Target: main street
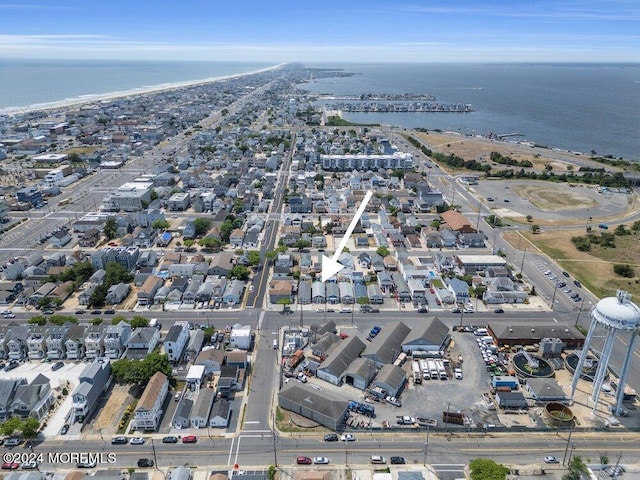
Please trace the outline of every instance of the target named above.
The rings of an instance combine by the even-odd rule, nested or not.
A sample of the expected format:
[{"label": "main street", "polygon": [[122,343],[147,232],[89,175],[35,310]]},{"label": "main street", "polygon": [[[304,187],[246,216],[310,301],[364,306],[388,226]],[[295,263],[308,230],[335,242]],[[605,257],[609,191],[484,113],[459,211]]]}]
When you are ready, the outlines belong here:
[{"label": "main street", "polygon": [[[377,432],[356,434],[356,442],[322,442],[322,435],[281,435],[274,438],[266,432],[246,432],[234,437],[208,436],[205,430],[196,444],[162,444],[159,439],[147,439],[144,445],[111,445],[110,439],[90,439],[80,442],[68,441],[50,441],[34,446],[33,452],[43,454],[44,469],[50,466],[47,461],[50,454],[83,452],[98,453],[116,453],[116,466],[124,468],[135,464],[139,458],[152,458],[161,469],[178,465],[232,468],[236,464],[242,469],[259,468],[276,463],[285,470],[294,466],[296,455],[327,456],[333,464],[368,467],[370,455],[376,453],[404,456],[409,464],[435,463],[440,464],[462,464],[478,457],[488,457],[507,465],[524,465],[543,462],[544,455],[552,455],[562,459],[568,446],[574,455],[596,462],[600,455],[607,455],[611,461],[621,455],[622,463],[637,463],[640,459],[640,435],[636,433],[605,435],[573,432],[569,441],[569,432],[496,434],[457,432],[429,432],[427,446],[427,431],[383,434]],[[19,454],[31,450],[18,447],[10,451]]]}]

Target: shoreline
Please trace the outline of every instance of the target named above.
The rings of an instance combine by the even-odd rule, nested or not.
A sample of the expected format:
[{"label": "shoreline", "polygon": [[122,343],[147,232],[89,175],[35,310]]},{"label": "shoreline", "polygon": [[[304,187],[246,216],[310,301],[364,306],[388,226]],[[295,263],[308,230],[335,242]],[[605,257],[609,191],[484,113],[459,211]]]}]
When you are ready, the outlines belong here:
[{"label": "shoreline", "polygon": [[174,90],[223,81],[266,72],[282,67],[286,63],[283,63],[269,67],[246,72],[202,79],[168,83],[149,86],[137,87],[126,90],[84,95],[73,97],[55,101],[21,106],[0,108],[0,116],[7,116],[12,117],[34,112],[55,110],[59,109],[63,110],[70,107],[114,100],[120,98],[131,97],[139,95],[154,94]]}]

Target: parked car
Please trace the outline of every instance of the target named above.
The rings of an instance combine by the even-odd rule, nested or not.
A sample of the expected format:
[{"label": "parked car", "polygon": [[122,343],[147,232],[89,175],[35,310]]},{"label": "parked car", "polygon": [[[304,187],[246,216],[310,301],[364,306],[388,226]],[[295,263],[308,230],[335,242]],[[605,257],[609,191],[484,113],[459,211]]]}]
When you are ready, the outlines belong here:
[{"label": "parked car", "polygon": [[30,470],[35,469],[39,466],[38,465],[36,461],[26,461],[21,464],[21,469],[26,470]]},{"label": "parked car", "polygon": [[86,311],[84,310],[76,310],[75,313],[77,315],[81,315],[86,313]]},{"label": "parked car", "polygon": [[343,434],[340,439],[342,441],[348,442],[353,441],[355,441],[355,436],[352,434],[346,433],[348,434]]},{"label": "parked car", "polygon": [[108,309],[104,311],[104,314],[110,315],[115,314],[115,310],[113,309]]},{"label": "parked car", "polygon": [[2,465],[1,469],[4,470],[14,470],[19,468],[20,467],[20,463],[14,462],[4,462]]},{"label": "parked car", "polygon": [[544,462],[548,464],[552,464],[559,463],[559,461],[557,457],[553,456],[545,456],[544,461]]},{"label": "parked car", "polygon": [[128,438],[124,436],[119,436],[112,438],[111,442],[112,444],[113,445],[118,445],[127,444],[128,442]]},{"label": "parked car", "polygon": [[166,436],[162,438],[162,443],[176,443],[178,442],[178,438],[175,436]]},{"label": "parked car", "polygon": [[324,441],[327,442],[331,442],[338,441],[339,439],[338,435],[334,433],[332,433],[324,436]]},{"label": "parked car", "polygon": [[132,437],[129,442],[132,445],[141,445],[145,443],[145,442],[144,438],[140,437]]},{"label": "parked car", "polygon": [[64,363],[65,362],[59,361],[52,365],[52,370],[55,371],[56,371],[64,367]]},{"label": "parked car", "polygon": [[154,464],[153,460],[145,458],[139,458],[137,462],[138,467],[143,468],[153,467],[155,465]]},{"label": "parked car", "polygon": [[406,462],[404,457],[398,456],[394,456],[390,457],[390,464],[399,465],[404,465]]},{"label": "parked car", "polygon": [[91,311],[92,316],[93,315],[97,315],[102,314],[102,311],[98,309]]},{"label": "parked car", "polygon": [[96,460],[91,462],[85,462],[77,463],[76,466],[78,468],[95,468],[97,464]]},{"label": "parked car", "polygon": [[15,314],[14,314],[10,312],[6,312],[3,314],[3,318],[15,318]]},{"label": "parked car", "polygon": [[54,314],[54,310],[48,309],[47,309],[42,312],[45,315],[52,315]]},{"label": "parked car", "polygon": [[19,364],[16,360],[12,360],[7,364],[5,365],[4,370],[8,372],[18,367],[19,365]]},{"label": "parked car", "polygon": [[313,460],[313,464],[324,465],[326,465],[330,463],[329,459],[326,457],[314,457]]},{"label": "parked car", "polygon": [[499,314],[504,313],[504,309],[500,308],[498,308],[494,310],[494,313]]},{"label": "parked car", "polygon": [[373,464],[386,464],[386,460],[385,457],[377,455],[372,455],[370,458],[370,463]]},{"label": "parked car", "polygon": [[22,440],[20,438],[16,437],[11,437],[4,441],[4,446],[9,447],[17,446],[21,444],[22,442]]},{"label": "parked car", "polygon": [[197,437],[194,435],[189,435],[182,437],[182,443],[197,443]]},{"label": "parked car", "polygon": [[313,463],[311,458],[306,456],[298,456],[296,459],[296,463],[299,465],[310,465]]},{"label": "parked car", "polygon": [[65,424],[62,428],[60,434],[62,435],[66,435],[69,429],[69,424]]},{"label": "parked car", "polygon": [[390,396],[388,396],[384,398],[386,402],[397,407],[402,407],[402,404],[400,400],[399,401],[396,397]]}]

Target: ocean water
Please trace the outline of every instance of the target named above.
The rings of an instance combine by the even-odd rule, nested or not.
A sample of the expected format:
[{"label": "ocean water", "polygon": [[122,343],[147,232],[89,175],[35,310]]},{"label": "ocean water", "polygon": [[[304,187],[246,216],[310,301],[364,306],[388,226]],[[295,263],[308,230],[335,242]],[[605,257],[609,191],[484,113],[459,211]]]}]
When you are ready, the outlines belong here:
[{"label": "ocean water", "polygon": [[[524,135],[513,139],[530,141],[553,148],[589,153],[593,150],[600,154],[640,161],[640,64],[501,64],[445,65],[441,64],[383,65],[339,65],[344,71],[358,73],[356,76],[313,80],[302,87],[312,92],[338,94],[395,93],[432,94],[443,103],[471,103],[476,111],[469,113],[345,113],[344,118],[353,122],[378,123],[409,128],[418,127],[456,131],[471,134],[497,134],[520,133]],[[321,65],[326,68],[337,65]]]},{"label": "ocean water", "polygon": [[273,66],[265,63],[197,62],[84,61],[44,60],[18,60],[0,59],[0,110],[17,107],[22,107],[76,99],[91,96],[177,82],[191,81],[251,72]]}]

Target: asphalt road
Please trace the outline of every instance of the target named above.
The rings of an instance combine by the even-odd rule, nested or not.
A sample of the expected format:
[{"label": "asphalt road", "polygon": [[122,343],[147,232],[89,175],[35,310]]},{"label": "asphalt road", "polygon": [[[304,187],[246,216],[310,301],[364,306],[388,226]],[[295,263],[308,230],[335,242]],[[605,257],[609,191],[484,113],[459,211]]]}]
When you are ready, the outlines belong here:
[{"label": "asphalt road", "polygon": [[[435,463],[444,466],[464,464],[477,457],[488,457],[506,465],[523,465],[543,462],[544,456],[553,455],[562,460],[569,441],[568,432],[537,434],[429,433],[427,446],[427,432],[394,435],[384,434],[356,434],[356,442],[323,442],[321,436],[283,436],[275,438],[266,433],[248,432],[233,438],[215,437],[214,432],[203,431],[196,444],[163,444],[158,440],[147,439],[145,445],[111,445],[110,438],[86,440],[81,442],[48,441],[33,447],[34,454],[42,454],[42,468],[58,467],[63,468],[70,466],[50,463],[61,453],[115,453],[115,463],[107,466],[127,467],[135,465],[139,458],[155,459],[161,469],[178,465],[232,468],[235,463],[243,470],[277,463],[283,469],[294,468],[296,455],[327,456],[332,463],[353,466],[368,466],[371,454],[404,456],[408,464]],[[637,463],[640,459],[640,437],[637,433],[616,435],[582,434],[574,432],[570,441],[575,447],[572,453],[594,462],[604,453],[611,459],[622,454],[621,463]],[[29,448],[18,447],[11,449],[2,446],[2,453],[22,454],[31,452]],[[545,468],[560,469],[560,465],[552,465]]]}]

